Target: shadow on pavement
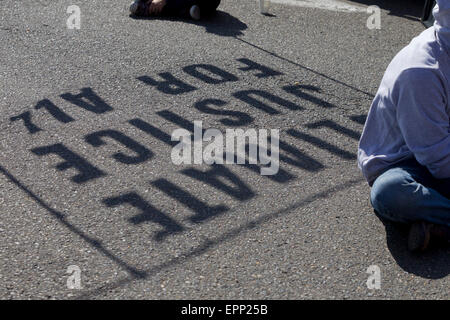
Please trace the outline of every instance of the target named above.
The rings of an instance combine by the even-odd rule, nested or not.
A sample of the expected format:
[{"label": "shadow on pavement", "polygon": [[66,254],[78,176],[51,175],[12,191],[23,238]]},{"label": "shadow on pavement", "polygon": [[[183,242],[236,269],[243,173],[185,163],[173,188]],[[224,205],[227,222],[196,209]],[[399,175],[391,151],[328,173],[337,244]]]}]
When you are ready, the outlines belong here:
[{"label": "shadow on pavement", "polygon": [[175,17],[168,16],[148,17],[138,17],[130,15],[131,19],[142,20],[155,20],[176,21],[180,21],[204,27],[207,33],[211,33],[219,36],[230,37],[234,37],[244,35],[243,31],[247,29],[247,25],[241,21],[237,18],[225,12],[219,10],[214,14],[205,18],[200,21],[195,21],[191,19]]},{"label": "shadow on pavement", "polygon": [[304,66],[298,63],[285,58],[267,50],[244,39],[238,37],[244,35],[243,31],[249,27],[246,24],[228,13],[218,10],[217,12],[201,21],[194,21],[190,19],[163,16],[155,17],[138,17],[131,15],[129,16],[133,19],[140,20],[153,20],[176,21],[181,21],[204,27],[207,33],[211,33],[219,36],[228,37],[233,37],[236,39],[268,54],[295,65],[301,68],[314,73],[330,80],[367,95],[372,98],[375,96],[372,93],[361,90],[355,87]]},{"label": "shadow on pavement", "polygon": [[422,254],[415,254],[408,251],[407,247],[408,227],[401,224],[395,224],[388,221],[381,220],[385,227],[387,246],[390,252],[398,265],[407,272],[423,278],[432,279],[440,279],[450,275],[450,260],[449,249],[438,247],[432,248],[428,251]]},{"label": "shadow on pavement", "polygon": [[196,257],[201,255],[222,243],[227,242],[242,234],[256,229],[265,224],[269,223],[273,220],[291,213],[298,209],[318,200],[327,198],[332,194],[342,191],[362,182],[362,178],[350,180],[331,187],[323,191],[304,198],[288,206],[275,211],[264,214],[240,226],[220,235],[215,238],[209,238],[205,239],[204,243],[190,250],[181,256],[175,257],[161,264],[152,267],[145,271],[145,277],[138,277],[133,274],[127,277],[99,288],[84,292],[75,299],[88,299],[101,294],[107,291],[123,287],[134,280],[143,278],[148,279],[154,276],[163,270],[171,267],[177,264],[183,263]]},{"label": "shadow on pavement", "polygon": [[215,15],[211,16],[204,20],[196,23],[195,24],[205,27],[206,32],[226,37],[234,37],[238,36],[243,35],[243,31],[247,29],[247,25],[241,21],[237,18],[225,12],[221,11],[217,11]]},{"label": "shadow on pavement", "polygon": [[59,211],[55,210],[14,176],[6,169],[0,165],[0,173],[2,174],[32,199],[41,207],[47,211],[54,218],[71,232],[81,238],[93,248],[118,265],[126,270],[132,279],[144,278],[147,277],[147,273],[135,268],[128,264],[118,256],[111,251],[107,249],[105,245],[100,241],[92,237],[72,224],[66,219],[66,215]]},{"label": "shadow on pavement", "polygon": [[364,94],[370,97],[370,98],[374,98],[374,94],[360,89],[356,87],[329,76],[325,74],[312,69],[308,67],[279,55],[273,52],[267,50],[242,38],[235,37],[236,39],[252,47],[262,51],[272,56],[289,63],[298,67],[304,70],[311,72],[324,78],[342,85],[348,88],[352,89],[356,91]]},{"label": "shadow on pavement", "polygon": [[[112,284],[88,292],[87,296],[96,295],[109,289],[120,287],[137,279],[147,279],[160,271],[200,255],[214,247],[291,212],[362,182],[363,177],[345,182],[309,196],[287,207],[276,210],[246,222],[230,231],[208,240],[194,249],[148,269],[140,269],[110,250],[106,241],[95,238],[67,220],[65,214],[55,209],[33,190],[1,165],[0,172],[67,229],[128,273],[127,277]],[[237,110],[223,108],[230,102],[214,99],[198,100],[192,107],[200,113],[221,116],[220,120],[225,126],[240,127],[253,123],[254,119],[262,113],[273,116],[295,111],[300,112],[306,109],[303,102],[311,102],[315,108],[326,110],[339,108],[319,95],[321,88],[312,85],[300,84],[280,86],[282,95],[259,89],[238,90],[229,95],[248,107]],[[359,132],[331,119],[310,122],[304,126],[296,126],[287,132],[291,139],[279,139],[279,160],[290,167],[280,169],[276,175],[263,176],[275,183],[283,184],[298,178],[291,169],[315,173],[325,169],[327,165],[300,146],[305,142],[345,161],[354,160],[356,155],[315,134],[313,130],[327,128],[356,142],[359,138]],[[170,236],[187,231],[189,227],[152,202],[154,198],[140,194],[139,190],[132,189],[117,193],[102,195],[101,205],[107,208],[126,207],[120,209],[127,222],[134,226],[145,224],[158,225],[153,237],[148,241],[162,242]],[[42,145],[29,149],[37,162],[49,156],[59,157],[61,162],[52,162],[56,171],[76,170],[69,173],[72,184],[81,185],[111,175],[88,155],[78,154],[62,141],[52,145]],[[258,196],[251,183],[223,165],[214,165],[205,170],[189,167],[177,172],[195,184],[203,184],[205,191],[213,189],[242,203]],[[234,209],[221,203],[211,203],[166,177],[160,177],[149,182],[152,188],[183,207],[191,224],[200,225],[222,214],[231,214]],[[116,128],[91,132],[81,137],[83,142],[95,148],[101,148],[114,141],[122,147],[114,153],[106,155],[119,165],[129,166],[150,161],[156,154],[151,151],[150,146],[144,145]],[[36,110],[47,112],[50,117],[63,125],[78,120],[47,99],[39,102],[34,109],[10,118],[11,122],[18,122],[25,134],[32,135],[45,130],[45,123],[34,117]],[[163,72],[156,75],[138,76],[137,80],[163,94],[174,96],[200,89],[172,72]],[[75,93],[67,92],[59,96],[90,115],[99,115],[114,111],[91,87],[86,87]],[[222,83],[239,81],[239,75],[210,64],[194,64],[180,68],[188,75],[208,85],[218,85]],[[172,148],[175,144],[165,127],[158,126],[153,122],[155,115],[151,115],[148,119],[132,118],[127,123]],[[243,57],[237,60],[236,70],[243,72],[252,72],[255,78],[282,76],[282,72]],[[155,112],[156,116],[195,135],[195,122],[172,110],[165,109]],[[256,174],[261,175],[261,164],[244,163],[242,167]],[[350,119],[359,124],[364,115],[351,115]],[[232,151],[233,163],[238,163]],[[131,208],[133,215],[126,216]]]}]

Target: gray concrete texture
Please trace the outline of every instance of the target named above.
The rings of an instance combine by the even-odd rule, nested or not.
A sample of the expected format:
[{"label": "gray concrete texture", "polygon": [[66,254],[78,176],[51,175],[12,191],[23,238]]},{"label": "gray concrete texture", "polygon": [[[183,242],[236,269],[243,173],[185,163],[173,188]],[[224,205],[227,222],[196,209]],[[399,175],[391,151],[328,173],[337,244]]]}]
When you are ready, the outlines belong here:
[{"label": "gray concrete texture", "polygon": [[[382,76],[392,57],[425,27],[419,21],[423,1],[374,1],[381,9],[381,30],[367,29],[368,12],[346,12],[273,3],[270,17],[259,14],[258,1],[223,0],[216,16],[200,22],[176,19],[133,19],[127,14],[128,1],[76,1],[81,11],[81,30],[69,30],[66,25],[72,1],[3,0],[0,4],[0,174],[0,299],[355,299],[378,298],[387,299],[448,298],[449,250],[441,247],[419,257],[406,252],[405,230],[379,222],[369,204],[369,190],[356,165],[356,150],[364,119]],[[171,161],[172,144],[166,139],[178,127],[192,128],[192,121],[203,121],[204,128],[280,129],[280,173],[274,177],[262,176],[250,166],[173,165]],[[165,87],[152,86],[149,79],[161,81],[162,77],[176,77],[193,90],[176,94]],[[228,73],[220,83],[193,73],[193,64]],[[366,285],[370,265],[377,265],[381,272],[381,290],[370,290]],[[68,266],[80,267],[82,289],[67,289]],[[125,135],[140,145],[140,157],[120,143]],[[83,165],[87,175],[77,177],[78,170],[62,163],[62,158]],[[253,62],[274,71],[261,78],[260,71],[247,68]],[[197,104],[206,99],[223,100],[222,105],[203,108]],[[103,131],[103,145],[97,146],[87,136]],[[345,3],[366,8],[369,1],[345,1]],[[119,162],[113,155],[119,152],[128,157]],[[203,69],[203,74],[219,79]]]}]

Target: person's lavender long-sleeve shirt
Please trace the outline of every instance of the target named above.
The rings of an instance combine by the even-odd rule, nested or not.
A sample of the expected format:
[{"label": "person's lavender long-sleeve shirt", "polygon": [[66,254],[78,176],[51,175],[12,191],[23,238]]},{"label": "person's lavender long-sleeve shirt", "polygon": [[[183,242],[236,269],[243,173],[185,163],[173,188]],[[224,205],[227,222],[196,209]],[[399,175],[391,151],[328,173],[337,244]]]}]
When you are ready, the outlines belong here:
[{"label": "person's lavender long-sleeve shirt", "polygon": [[409,45],[399,52],[390,64],[387,69],[370,110],[359,145],[358,156],[358,164],[368,182],[371,186],[375,179],[388,168],[403,160],[414,157],[421,165],[426,166],[433,176],[438,179],[450,178],[450,109],[449,105],[450,87],[448,80],[450,73],[450,0],[440,0],[434,11],[436,21],[434,26],[426,30],[412,41]]}]

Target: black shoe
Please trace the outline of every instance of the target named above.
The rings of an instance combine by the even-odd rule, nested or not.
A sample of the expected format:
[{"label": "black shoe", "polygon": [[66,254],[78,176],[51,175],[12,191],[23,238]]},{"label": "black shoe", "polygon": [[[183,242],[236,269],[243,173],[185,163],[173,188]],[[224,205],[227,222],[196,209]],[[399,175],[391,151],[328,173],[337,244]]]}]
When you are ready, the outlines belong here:
[{"label": "black shoe", "polygon": [[429,246],[431,240],[434,243],[440,243],[446,245],[450,245],[450,227],[442,225],[438,225],[424,222],[415,222],[411,227],[409,232],[408,243],[408,247],[410,251],[415,252],[422,252],[426,250]]},{"label": "black shoe", "polygon": [[150,16],[149,11],[149,7],[151,3],[151,1],[145,0],[135,0],[130,6],[130,12],[132,15],[146,17]]}]

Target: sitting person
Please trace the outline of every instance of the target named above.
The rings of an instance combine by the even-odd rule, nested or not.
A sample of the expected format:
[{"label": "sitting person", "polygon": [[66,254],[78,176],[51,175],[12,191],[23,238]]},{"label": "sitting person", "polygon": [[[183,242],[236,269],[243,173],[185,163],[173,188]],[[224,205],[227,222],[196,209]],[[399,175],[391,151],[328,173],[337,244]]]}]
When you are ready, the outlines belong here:
[{"label": "sitting person", "polygon": [[220,0],[135,0],[130,7],[130,11],[133,15],[146,17],[153,16],[169,16],[190,17],[195,20],[199,20],[203,17],[213,14],[216,10],[220,3]]},{"label": "sitting person", "polygon": [[450,240],[450,57],[450,0],[437,0],[437,4],[433,10],[435,21],[434,26],[424,31],[407,46],[401,50],[389,65],[370,109],[359,145],[358,156],[358,164],[371,188],[371,203],[380,218],[411,225],[409,233],[408,246],[410,251],[422,251],[427,249],[430,240],[441,240],[447,244]]}]

